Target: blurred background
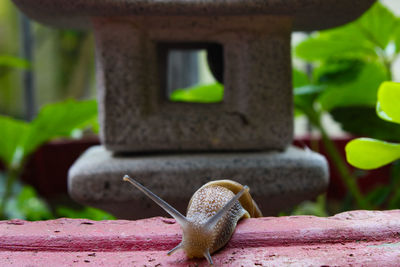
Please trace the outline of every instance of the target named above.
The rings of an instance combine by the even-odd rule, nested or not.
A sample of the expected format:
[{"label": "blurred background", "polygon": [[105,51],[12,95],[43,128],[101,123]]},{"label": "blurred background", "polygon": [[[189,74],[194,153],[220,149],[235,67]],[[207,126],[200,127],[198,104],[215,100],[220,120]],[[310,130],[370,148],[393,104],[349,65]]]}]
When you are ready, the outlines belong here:
[{"label": "blurred background", "polygon": [[[0,145],[12,152],[0,154],[2,182],[0,217],[9,218],[40,219],[62,216],[104,219],[112,216],[87,207],[81,207],[69,200],[66,187],[66,176],[68,168],[80,153],[90,146],[98,143],[95,105],[96,93],[93,37],[91,33],[50,28],[30,21],[19,12],[10,1],[0,1],[0,113],[3,119],[0,123]],[[328,193],[281,214],[310,214],[325,216],[346,210],[359,208],[382,209],[400,208],[400,165],[396,162],[387,167],[372,171],[362,171],[348,166],[344,156],[344,146],[354,136],[366,136],[391,141],[400,141],[400,126],[382,121],[375,114],[376,93],[382,81],[400,81],[400,0],[381,0],[356,22],[333,29],[319,32],[293,33],[292,39],[293,55],[293,80],[295,103],[295,144],[312,149],[324,154],[329,160],[331,171],[331,183]],[[183,51],[174,48],[167,56],[168,72],[167,96],[173,101],[216,102],[223,100],[223,87],[213,75],[208,66],[207,50]],[[53,131],[33,142],[35,146],[23,147],[22,156],[18,156],[18,146],[13,150],[9,147],[18,132],[39,124],[50,124],[53,119],[45,117],[58,112],[65,114],[74,109],[81,120],[60,131],[66,125],[55,125]],[[58,106],[45,106],[54,103],[62,103]],[[31,131],[30,136],[38,136],[37,132]],[[80,103],[71,100],[88,100]],[[188,79],[177,79],[184,76]]]},{"label": "blurred background", "polygon": [[[34,22],[29,22],[17,9],[11,1],[1,1],[0,6],[0,112],[17,118],[30,119],[30,112],[36,114],[40,107],[46,104],[70,98],[79,99],[86,98],[95,98],[94,69],[94,47],[92,35],[84,32],[54,29]],[[32,72],[32,80],[24,79],[25,72]],[[34,109],[28,111],[28,107]]]}]

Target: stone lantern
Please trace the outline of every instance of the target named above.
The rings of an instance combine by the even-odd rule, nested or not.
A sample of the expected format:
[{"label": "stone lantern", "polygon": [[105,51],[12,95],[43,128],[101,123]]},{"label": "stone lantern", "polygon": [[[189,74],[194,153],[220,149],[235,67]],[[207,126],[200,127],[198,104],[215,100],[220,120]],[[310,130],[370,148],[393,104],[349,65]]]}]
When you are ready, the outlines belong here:
[{"label": "stone lantern", "polygon": [[[319,154],[292,147],[293,129],[293,102],[291,76],[291,32],[297,30],[315,30],[337,26],[355,19],[371,6],[374,0],[169,0],[162,1],[154,0],[73,0],[12,0],[31,18],[52,26],[94,30],[96,42],[96,67],[102,146],[94,147],[85,152],[69,171],[69,193],[76,201],[104,209],[121,218],[139,218],[163,214],[160,209],[140,193],[122,182],[123,174],[130,174],[183,213],[193,192],[210,179],[229,178],[248,185],[264,215],[270,215],[322,193],[328,185],[328,170],[326,160]],[[217,51],[213,62],[218,64],[225,90],[222,102],[211,104],[169,102],[165,92],[166,56],[171,50],[187,47]]]}]

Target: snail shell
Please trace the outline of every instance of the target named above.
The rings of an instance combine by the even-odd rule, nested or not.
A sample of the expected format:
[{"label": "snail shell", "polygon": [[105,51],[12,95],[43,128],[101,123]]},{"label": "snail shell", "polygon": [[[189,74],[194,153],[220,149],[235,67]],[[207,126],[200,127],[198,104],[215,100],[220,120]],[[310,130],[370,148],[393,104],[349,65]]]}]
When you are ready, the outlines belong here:
[{"label": "snail shell", "polygon": [[132,178],[125,176],[123,180],[128,181],[144,193],[159,205],[175,219],[181,226],[183,233],[181,243],[167,253],[170,255],[178,249],[183,249],[189,258],[195,257],[197,258],[206,257],[211,266],[213,263],[210,255],[221,248],[228,242],[232,235],[238,222],[241,218],[258,217],[262,216],[261,212],[249,193],[249,188],[231,180],[221,180],[209,182],[196,191],[189,202],[186,217],[184,216],[163,200]]},{"label": "snail shell", "polygon": [[[189,211],[192,201],[193,197],[201,190],[205,188],[210,188],[216,186],[223,187],[231,191],[235,195],[239,193],[244,187],[244,186],[239,183],[232,180],[224,179],[226,180],[218,180],[209,182],[197,190],[192,197],[188,205],[188,209]],[[240,198],[239,201],[241,205],[247,212],[247,214],[245,214],[244,218],[253,218],[262,217],[262,214],[259,208],[255,202],[252,198],[248,190],[246,190]]]}]

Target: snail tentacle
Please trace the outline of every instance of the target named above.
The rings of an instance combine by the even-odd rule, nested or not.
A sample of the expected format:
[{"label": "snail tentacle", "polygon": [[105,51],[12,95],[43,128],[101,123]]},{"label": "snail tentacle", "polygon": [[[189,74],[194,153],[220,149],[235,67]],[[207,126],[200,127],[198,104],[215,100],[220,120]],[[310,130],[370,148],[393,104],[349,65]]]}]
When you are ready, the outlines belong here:
[{"label": "snail tentacle", "polygon": [[182,248],[183,248],[183,244],[182,242],[180,243],[175,247],[168,252],[167,253],[168,256],[172,255],[173,253]]},{"label": "snail tentacle", "polygon": [[123,180],[129,182],[141,191],[151,199],[155,202],[168,213],[179,223],[181,227],[185,227],[188,225],[188,221],[184,215],[183,215],[169,204],[142,185],[138,182],[131,178],[127,175],[123,176]]},{"label": "snail tentacle", "polygon": [[204,254],[204,256],[207,260],[210,265],[211,265],[212,267],[213,263],[209,250],[210,249],[207,249]]},{"label": "snail tentacle", "polygon": [[138,182],[126,175],[122,179],[129,182],[155,202],[174,218],[182,229],[182,241],[174,248],[166,254],[170,255],[180,249],[184,250],[188,258],[198,258],[205,257],[210,265],[214,264],[210,255],[225,245],[231,237],[239,219],[244,218],[261,216],[261,213],[249,193],[249,188],[231,180],[222,180],[210,182],[204,185],[196,191],[189,202],[187,213],[187,218],[170,205]]}]

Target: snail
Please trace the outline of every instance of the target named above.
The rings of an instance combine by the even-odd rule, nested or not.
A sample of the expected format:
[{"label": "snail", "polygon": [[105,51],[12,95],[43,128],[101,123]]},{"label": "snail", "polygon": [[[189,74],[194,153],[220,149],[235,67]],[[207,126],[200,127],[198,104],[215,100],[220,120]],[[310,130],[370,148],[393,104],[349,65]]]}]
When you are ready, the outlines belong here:
[{"label": "snail", "polygon": [[189,258],[200,258],[205,257],[208,261],[210,265],[213,265],[211,254],[223,247],[228,242],[232,235],[238,222],[241,218],[258,217],[262,216],[261,212],[249,193],[249,188],[231,180],[224,180],[212,181],[204,185],[195,192],[188,205],[186,217],[171,206],[148,189],[125,174],[123,180],[129,182],[145,194],[155,202],[174,218],[179,224],[183,232],[182,237],[182,241],[174,248],[166,254],[170,255],[179,249],[183,249]]}]

